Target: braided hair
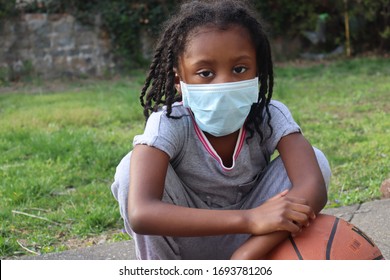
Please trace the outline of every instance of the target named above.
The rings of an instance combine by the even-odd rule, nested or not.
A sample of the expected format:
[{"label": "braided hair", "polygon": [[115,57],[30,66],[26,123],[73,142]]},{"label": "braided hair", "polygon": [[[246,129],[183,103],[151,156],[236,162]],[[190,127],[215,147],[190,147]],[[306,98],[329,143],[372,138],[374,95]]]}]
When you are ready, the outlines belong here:
[{"label": "braided hair", "polygon": [[157,44],[147,77],[141,92],[140,101],[144,109],[144,115],[147,121],[150,114],[157,111],[161,106],[165,105],[168,117],[175,118],[171,115],[173,102],[182,100],[181,96],[177,91],[175,87],[175,74],[174,69],[178,67],[179,57],[184,51],[192,31],[203,26],[215,26],[222,29],[225,29],[232,25],[240,25],[248,30],[256,50],[256,58],[257,70],[260,84],[258,102],[252,105],[250,112],[244,127],[251,133],[248,139],[253,136],[254,130],[260,135],[261,140],[263,142],[264,136],[260,128],[266,112],[268,119],[268,125],[272,135],[272,128],[270,124],[271,117],[268,106],[272,96],[273,86],[273,66],[269,41],[260,22],[258,21],[256,16],[245,2],[241,0],[215,0],[213,1],[190,1],[182,4],[176,16],[167,21],[161,36]]}]

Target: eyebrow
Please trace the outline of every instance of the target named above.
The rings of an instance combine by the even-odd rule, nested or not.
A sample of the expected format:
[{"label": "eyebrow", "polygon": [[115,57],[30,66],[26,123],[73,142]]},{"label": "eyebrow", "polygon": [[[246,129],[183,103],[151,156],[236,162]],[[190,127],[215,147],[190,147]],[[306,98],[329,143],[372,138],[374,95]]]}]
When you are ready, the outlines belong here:
[{"label": "eyebrow", "polygon": [[238,57],[235,58],[235,60],[246,60],[244,59],[252,60],[252,57],[249,55],[246,54],[242,55]]},{"label": "eyebrow", "polygon": [[[196,62],[190,63],[191,66],[195,66],[199,65],[212,63],[216,61],[215,59],[202,59],[198,60],[194,61]],[[247,55],[245,54],[240,56],[232,58],[231,60],[233,61],[248,60],[252,61],[254,59],[249,55]]]},{"label": "eyebrow", "polygon": [[188,63],[190,67],[191,66],[198,66],[202,65],[211,64],[215,62],[215,60],[211,59],[212,60],[200,59],[202,60],[197,60],[193,62]]}]

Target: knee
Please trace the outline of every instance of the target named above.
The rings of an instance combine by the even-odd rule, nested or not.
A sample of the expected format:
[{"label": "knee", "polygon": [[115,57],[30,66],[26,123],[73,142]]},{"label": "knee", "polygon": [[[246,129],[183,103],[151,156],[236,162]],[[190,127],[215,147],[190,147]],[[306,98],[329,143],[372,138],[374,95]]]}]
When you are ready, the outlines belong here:
[{"label": "knee", "polygon": [[130,152],[123,158],[119,164],[116,169],[115,177],[115,181],[118,182],[119,185],[122,186],[128,187],[129,183],[130,171],[130,164],[131,152]]},{"label": "knee", "polygon": [[111,190],[115,198],[121,203],[124,198],[127,202],[127,197],[129,185],[130,175],[130,158],[131,152],[124,157],[116,168],[116,170],[113,183],[111,186]]},{"label": "knee", "polygon": [[322,173],[326,186],[327,190],[328,189],[330,182],[331,175],[331,171],[329,163],[326,157],[322,151],[314,147],[313,147],[317,160],[318,163]]}]

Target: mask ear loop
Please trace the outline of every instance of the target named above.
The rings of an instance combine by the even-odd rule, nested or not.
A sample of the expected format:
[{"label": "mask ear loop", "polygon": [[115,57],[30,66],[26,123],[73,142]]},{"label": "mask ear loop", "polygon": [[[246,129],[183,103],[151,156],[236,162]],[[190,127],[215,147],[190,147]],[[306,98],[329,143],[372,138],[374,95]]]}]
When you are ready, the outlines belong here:
[{"label": "mask ear loop", "polygon": [[[262,98],[260,94],[260,83],[259,81],[258,90],[258,95],[257,106],[259,106],[261,104]],[[257,79],[259,79],[259,72],[257,72],[256,75]]]}]

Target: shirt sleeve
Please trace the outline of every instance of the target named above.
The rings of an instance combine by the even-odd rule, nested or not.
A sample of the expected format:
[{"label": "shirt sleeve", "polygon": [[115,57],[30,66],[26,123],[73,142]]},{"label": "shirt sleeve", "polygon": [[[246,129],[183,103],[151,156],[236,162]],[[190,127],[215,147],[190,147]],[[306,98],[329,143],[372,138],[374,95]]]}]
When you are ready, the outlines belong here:
[{"label": "shirt sleeve", "polygon": [[[266,142],[266,146],[267,152],[271,155],[275,150],[281,138],[287,135],[298,132],[301,133],[301,129],[298,125],[294,120],[288,108],[282,103],[278,101],[273,100],[269,105],[270,115],[271,113],[271,119],[270,123],[272,127],[272,134],[270,138]],[[265,125],[266,135],[269,135],[270,130],[267,123]]]},{"label": "shirt sleeve", "polygon": [[146,124],[143,134],[135,136],[133,142],[133,146],[139,145],[141,144],[150,146],[161,150],[167,154],[172,160],[178,154],[183,145],[184,138],[186,117],[184,116],[178,119],[168,118],[165,110],[164,110],[151,114]]}]

